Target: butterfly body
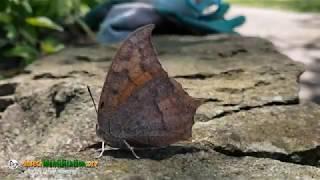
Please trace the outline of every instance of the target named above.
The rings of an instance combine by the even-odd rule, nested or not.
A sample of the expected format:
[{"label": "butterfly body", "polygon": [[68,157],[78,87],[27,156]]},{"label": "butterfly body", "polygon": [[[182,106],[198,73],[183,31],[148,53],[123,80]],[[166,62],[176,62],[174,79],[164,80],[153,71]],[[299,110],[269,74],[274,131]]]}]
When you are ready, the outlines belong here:
[{"label": "butterfly body", "polygon": [[162,67],[151,42],[151,35],[154,25],[147,25],[137,30],[133,33],[125,40],[114,58],[104,84],[100,98],[98,109],[98,114],[97,135],[103,139],[108,144],[113,147],[121,148],[125,148],[124,140],[134,147],[161,147],[166,146],[181,140],[185,140],[191,137],[192,127],[194,123],[193,117],[200,102],[192,98],[185,92],[180,84],[173,79],[169,77]]}]

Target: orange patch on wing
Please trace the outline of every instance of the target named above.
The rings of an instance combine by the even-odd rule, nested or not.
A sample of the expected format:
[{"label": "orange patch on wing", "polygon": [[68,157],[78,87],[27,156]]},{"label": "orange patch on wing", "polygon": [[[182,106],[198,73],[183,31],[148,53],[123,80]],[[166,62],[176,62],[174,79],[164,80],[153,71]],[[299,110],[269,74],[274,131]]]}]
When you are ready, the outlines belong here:
[{"label": "orange patch on wing", "polygon": [[137,87],[134,83],[129,82],[125,88],[118,97],[118,103],[120,104],[126,101],[128,97],[132,94]]},{"label": "orange patch on wing", "polygon": [[144,84],[150,80],[152,79],[152,77],[150,73],[148,72],[144,72],[144,73],[137,77],[138,78],[133,79],[133,83],[137,86],[139,87],[140,86]]},{"label": "orange patch on wing", "polygon": [[142,86],[147,82],[153,79],[150,73],[148,72],[144,72],[144,73],[134,79],[130,82],[130,81],[123,87],[125,88],[121,88],[122,90],[113,100],[113,108],[115,108],[120,104],[121,104],[127,100],[132,94],[136,89]]}]

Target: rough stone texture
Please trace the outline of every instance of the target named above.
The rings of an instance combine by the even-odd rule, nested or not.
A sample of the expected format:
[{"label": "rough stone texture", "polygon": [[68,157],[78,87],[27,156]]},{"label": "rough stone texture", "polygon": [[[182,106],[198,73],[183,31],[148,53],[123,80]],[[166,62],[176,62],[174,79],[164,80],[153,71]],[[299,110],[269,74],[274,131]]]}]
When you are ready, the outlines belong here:
[{"label": "rough stone texture", "polygon": [[198,123],[194,126],[194,139],[196,142],[203,141],[212,145],[215,150],[229,155],[240,156],[248,155],[258,157],[267,157],[281,160],[283,161],[320,166],[320,125],[319,121],[320,113],[318,105],[284,106],[273,106],[267,107],[262,107],[245,110],[240,110],[240,112],[224,116],[218,119],[214,119],[208,122]]},{"label": "rough stone texture", "polygon": [[[270,42],[260,39],[235,36],[203,37],[178,37],[170,36],[157,38],[154,40],[161,62],[171,77],[175,77],[192,96],[206,99],[207,103],[199,108],[196,115],[192,141],[183,142],[166,148],[136,151],[142,160],[134,160],[130,152],[113,150],[105,152],[103,157],[98,159],[99,167],[91,169],[86,168],[76,169],[73,175],[60,174],[61,178],[81,177],[85,179],[90,177],[116,179],[320,179],[319,159],[320,133],[319,106],[311,104],[299,104],[297,76],[303,71],[303,67],[277,52]],[[102,145],[95,134],[96,114],[86,88],[89,85],[97,102],[112,57],[116,50],[117,46],[101,47],[93,46],[84,48],[69,48],[58,54],[41,59],[26,69],[29,73],[1,82],[0,86],[7,84],[15,84],[13,90],[1,96],[1,98],[14,96],[14,104],[7,107],[0,117],[0,156],[2,168],[0,174],[9,178],[27,178],[41,176],[29,169],[23,171],[7,169],[6,164],[9,159],[24,160],[28,159],[57,158],[92,160],[99,154],[94,151]]]}]

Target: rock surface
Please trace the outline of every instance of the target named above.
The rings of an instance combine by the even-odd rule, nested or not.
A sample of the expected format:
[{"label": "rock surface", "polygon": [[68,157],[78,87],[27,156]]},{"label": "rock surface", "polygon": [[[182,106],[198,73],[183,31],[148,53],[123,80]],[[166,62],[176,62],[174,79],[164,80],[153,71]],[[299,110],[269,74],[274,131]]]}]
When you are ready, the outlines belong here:
[{"label": "rock surface", "polygon": [[[171,36],[158,38],[154,40],[161,62],[170,75],[180,82],[186,91],[194,97],[206,99],[206,103],[197,110],[192,141],[181,142],[166,148],[150,150],[140,150],[136,153],[143,158],[139,160],[133,159],[131,152],[112,150],[108,151],[99,159],[97,168],[72,169],[66,174],[58,174],[63,178],[72,178],[81,177],[85,179],[92,177],[103,179],[107,178],[114,179],[320,179],[320,113],[319,106],[312,104],[299,104],[297,76],[303,72],[303,66],[292,61],[275,50],[271,43],[261,39],[235,36],[201,37],[178,37]],[[30,159],[61,158],[70,159],[93,160],[99,153],[95,151],[102,145],[95,134],[96,114],[87,90],[89,84],[97,103],[105,76],[117,46],[69,48],[56,55],[45,57],[28,67],[25,74],[0,82],[0,98],[0,125],[0,152],[1,166],[0,175],[9,178],[51,177],[55,174],[40,174],[32,169],[11,170],[6,167],[9,159],[23,160]],[[7,98],[11,103],[4,103]]]},{"label": "rock surface", "polygon": [[[252,36],[265,38],[272,42],[276,46],[278,50],[294,60],[305,64],[306,71],[300,76],[300,84],[299,97],[301,101],[312,101],[320,105],[320,36],[319,25],[320,13],[306,13],[286,11],[284,9],[278,10],[276,9],[260,8],[239,6],[233,5],[226,17],[230,18],[240,14],[245,16],[247,20],[245,24],[238,28],[236,31],[245,36]],[[271,24],[268,26],[264,26],[267,24]]]}]

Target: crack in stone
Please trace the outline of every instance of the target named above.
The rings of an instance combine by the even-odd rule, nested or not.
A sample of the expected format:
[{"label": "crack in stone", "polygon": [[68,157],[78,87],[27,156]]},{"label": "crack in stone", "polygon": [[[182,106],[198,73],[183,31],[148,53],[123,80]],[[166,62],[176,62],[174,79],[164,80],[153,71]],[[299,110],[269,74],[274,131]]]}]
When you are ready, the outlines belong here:
[{"label": "crack in stone", "polygon": [[218,55],[219,56],[223,58],[227,58],[235,56],[239,54],[246,53],[248,53],[248,50],[243,48],[238,48],[240,49],[235,49],[231,51],[227,52],[219,52]]},{"label": "crack in stone", "polygon": [[202,101],[203,103],[214,102],[222,102],[222,101],[216,98],[195,98],[198,100]]},{"label": "crack in stone", "polygon": [[258,81],[252,86],[244,88],[217,88],[216,91],[221,92],[228,93],[232,94],[243,93],[248,90],[254,89],[259,87],[266,86],[270,85],[271,84],[270,82],[259,80],[261,81]]},{"label": "crack in stone", "polygon": [[320,168],[320,146],[317,146],[314,148],[302,151],[293,152],[289,154],[287,154],[276,152],[262,152],[264,151],[256,152],[244,152],[239,149],[234,148],[234,147],[230,148],[218,146],[212,148],[214,149],[214,150],[225,155],[230,156],[239,157],[243,157],[247,156],[259,158],[267,158],[277,160],[284,162],[298,164],[303,165],[307,165],[316,167]]},{"label": "crack in stone", "polygon": [[91,77],[96,75],[91,73],[90,73],[87,71],[70,71],[72,72],[68,72],[67,75],[55,75],[51,73],[47,72],[48,73],[42,73],[34,76],[33,79],[33,80],[46,79],[62,79],[71,78],[75,76],[73,75],[85,75]]},{"label": "crack in stone", "polygon": [[14,103],[14,97],[12,96],[3,96],[1,97],[0,98],[0,112],[4,112],[7,108],[8,107]]},{"label": "crack in stone", "polygon": [[54,75],[51,73],[43,73],[41,74],[35,75],[33,78],[33,80],[46,79],[62,79],[69,78],[72,76],[66,75]]},{"label": "crack in stone", "polygon": [[244,72],[244,70],[242,69],[233,69],[218,73],[199,73],[183,75],[179,75],[173,76],[173,78],[182,79],[198,79],[203,80],[217,76],[231,76],[238,75]]},{"label": "crack in stone", "polygon": [[4,84],[0,84],[0,96],[5,96],[14,94],[16,90],[16,88],[18,84],[16,83],[6,83]]},{"label": "crack in stone", "polygon": [[[288,106],[297,105],[299,104],[299,100],[298,97],[293,98],[295,99],[291,99],[283,101],[274,101],[268,102],[264,104],[260,105],[252,106],[249,105],[240,107],[237,109],[228,110],[224,111],[223,112],[212,117],[209,119],[218,119],[226,116],[229,115],[243,111],[249,111],[253,109],[264,108],[264,107],[277,106]],[[222,105],[225,106],[234,106],[229,104],[228,104],[226,105]]]},{"label": "crack in stone", "polygon": [[95,76],[95,74],[89,72],[84,70],[79,70],[81,71],[76,70],[74,71],[72,71],[68,73],[68,75],[72,75],[71,76],[79,74],[80,75],[85,75],[91,77]]},{"label": "crack in stone", "polygon": [[218,74],[211,74],[201,73],[197,73],[195,74],[183,75],[179,75],[172,77],[175,78],[190,79],[197,79],[204,80],[208,78],[211,78],[217,75]]}]

